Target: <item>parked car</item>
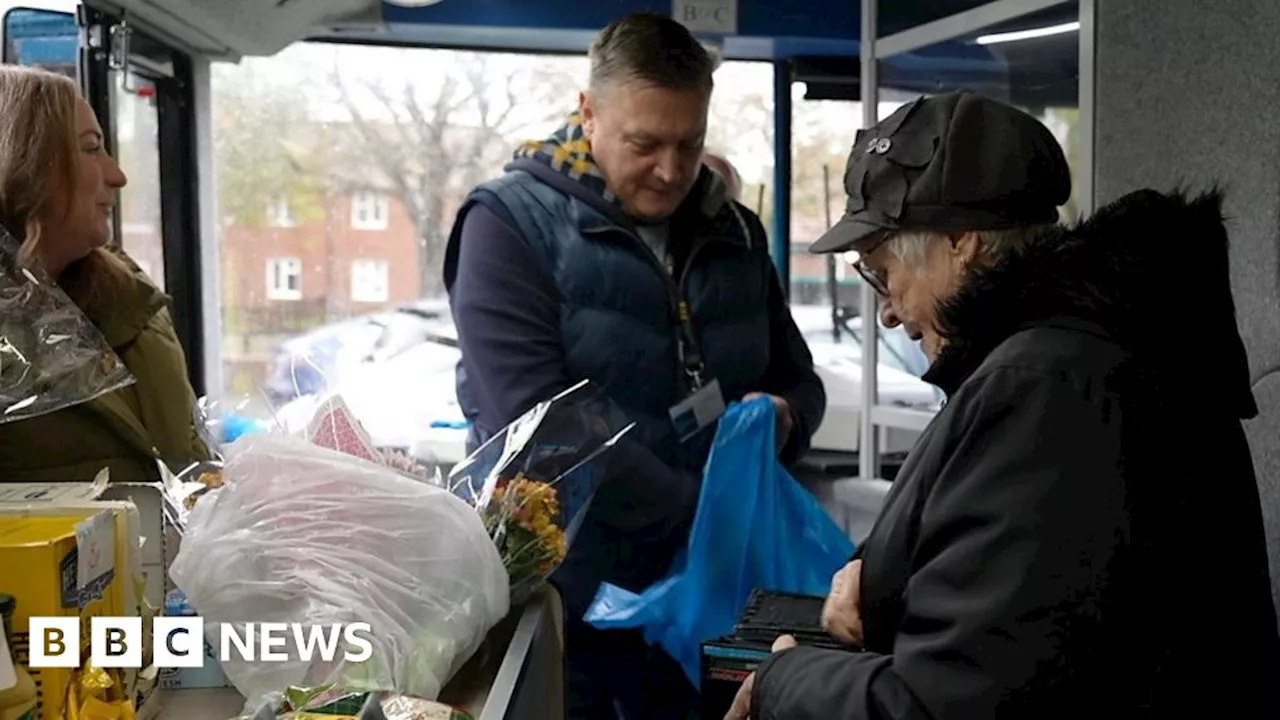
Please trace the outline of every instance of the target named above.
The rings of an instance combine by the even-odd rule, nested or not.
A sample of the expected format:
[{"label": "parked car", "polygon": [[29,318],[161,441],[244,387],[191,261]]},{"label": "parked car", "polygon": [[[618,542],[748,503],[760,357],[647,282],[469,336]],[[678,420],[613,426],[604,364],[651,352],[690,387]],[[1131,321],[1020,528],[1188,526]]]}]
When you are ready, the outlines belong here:
[{"label": "parked car", "polygon": [[[282,343],[268,392],[279,400],[276,419],[288,430],[302,430],[328,393],[340,393],[378,447],[402,449],[424,460],[450,465],[465,458],[466,421],[456,399],[455,369],[460,357],[456,334],[446,302],[427,301],[339,322]],[[862,328],[857,318],[846,322],[839,343],[830,332],[830,310],[818,307],[799,307],[792,309],[814,355],[816,368],[829,393],[827,417],[813,439],[815,449],[856,452],[861,416],[861,343],[855,333]],[[911,372],[911,352],[920,350],[899,328],[882,333],[878,384],[881,403],[929,410],[937,404],[936,390]],[[885,451],[908,449],[916,435],[894,432]]]},{"label": "parked car", "polygon": [[421,340],[429,333],[451,332],[452,321],[447,302],[442,300],[422,300],[393,309],[360,316],[327,325],[287,340],[276,348],[272,369],[263,389],[273,405],[279,407],[299,397],[321,393],[341,382],[344,374],[370,361],[391,356]]},{"label": "parked car", "polygon": [[[810,348],[834,346],[834,353],[860,358],[862,351],[862,317],[852,317],[842,308],[834,319],[831,306],[792,306],[792,316]],[[918,377],[922,376],[929,366],[929,362],[918,342],[912,339],[902,327],[888,328],[878,323],[878,362]]]},{"label": "parked car", "polygon": [[[450,467],[466,457],[467,422],[457,401],[455,389],[455,369],[460,357],[456,337],[450,326],[418,334],[415,341],[392,352],[374,352],[362,362],[344,370],[340,380],[330,386],[330,391],[340,395],[367,432],[376,447],[401,450],[423,461]],[[326,394],[299,396],[277,412],[279,422],[290,432],[304,429]]]},{"label": "parked car", "polygon": [[279,345],[265,391],[275,409],[272,420],[288,431],[302,431],[324,399],[333,393],[341,396],[378,447],[402,450],[427,461],[449,466],[465,458],[466,421],[455,398],[454,371],[461,356],[447,301],[432,299],[336,322],[287,340]]},{"label": "parked car", "polygon": [[[815,450],[856,453],[860,446],[860,428],[862,420],[862,317],[847,318],[842,314],[833,319],[831,306],[792,306],[792,315],[814,358],[815,368],[827,391],[827,411],[822,424],[814,434],[811,444]],[[913,409],[930,415],[937,412],[942,395],[940,390],[919,378],[930,365],[919,345],[900,327],[890,329],[880,325],[878,341],[877,386],[879,404]],[[881,452],[895,453],[908,451],[919,437],[919,431],[891,427],[882,433]],[[833,323],[838,323],[838,335],[833,329]]]}]

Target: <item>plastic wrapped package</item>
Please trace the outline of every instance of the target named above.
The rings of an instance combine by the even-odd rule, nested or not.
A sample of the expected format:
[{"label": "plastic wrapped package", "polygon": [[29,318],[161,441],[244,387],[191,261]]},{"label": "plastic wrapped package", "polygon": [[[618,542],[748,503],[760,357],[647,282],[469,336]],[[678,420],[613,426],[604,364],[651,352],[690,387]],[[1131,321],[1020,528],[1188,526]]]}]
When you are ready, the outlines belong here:
[{"label": "plastic wrapped package", "polygon": [[333,624],[368,622],[374,654],[362,663],[345,663],[341,651],[330,661],[291,654],[289,662],[244,662],[234,653],[222,664],[228,678],[255,709],[286,687],[332,684],[349,689],[390,690],[433,699],[509,609],[509,584],[503,563],[473,507],[445,490],[380,464],[294,437],[254,434],[226,447],[220,486],[208,492],[190,511],[181,550],[171,567],[171,577],[208,624],[206,629],[216,641],[218,623],[232,623],[243,635],[245,623],[298,623],[321,630]]},{"label": "plastic wrapped package", "polygon": [[456,494],[475,506],[501,555],[509,574],[513,605],[526,602],[565,557],[606,469],[607,453],[634,425],[597,385],[584,381],[533,408],[486,442],[449,474],[448,487]]},{"label": "plastic wrapped package", "polygon": [[20,244],[9,232],[0,227],[0,424],[38,416],[90,401],[134,383],[134,379],[120,358],[111,349],[98,329],[68,296],[40,269],[22,267],[18,256]]},{"label": "plastic wrapped package", "polygon": [[311,420],[301,435],[314,444],[368,460],[396,470],[410,477],[443,487],[443,476],[433,459],[415,458],[397,449],[377,447],[341,395],[324,395]]},{"label": "plastic wrapped package", "polygon": [[318,688],[290,688],[283,693],[278,705],[242,715],[238,720],[473,720],[471,715],[462,710],[440,703],[393,692],[354,691],[323,686]]},{"label": "plastic wrapped package", "polygon": [[197,434],[209,450],[216,455],[220,453],[223,431],[223,421],[221,417],[221,409],[218,403],[207,396],[200,396],[197,400],[193,409],[193,426],[196,430]]},{"label": "plastic wrapped package", "polygon": [[[443,487],[443,477],[437,465],[428,459],[412,457],[394,449],[377,449],[340,396],[330,395],[322,400],[318,398],[313,417],[306,427],[289,434],[284,427],[258,431],[301,438],[317,446],[337,451],[387,467],[411,478]],[[165,491],[165,509],[168,520],[180,534],[185,533],[188,513],[197,501],[211,490],[221,485],[223,464],[220,444],[215,451],[216,460],[191,464],[174,476],[161,467],[162,484]],[[216,404],[203,397],[197,404],[195,418],[197,427],[216,427]]]}]

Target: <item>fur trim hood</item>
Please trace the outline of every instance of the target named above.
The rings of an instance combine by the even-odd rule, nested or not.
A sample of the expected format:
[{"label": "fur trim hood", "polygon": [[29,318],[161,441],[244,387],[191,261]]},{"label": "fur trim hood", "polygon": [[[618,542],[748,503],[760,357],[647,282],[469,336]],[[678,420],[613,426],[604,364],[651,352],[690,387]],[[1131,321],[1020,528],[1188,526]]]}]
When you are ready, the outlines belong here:
[{"label": "fur trim hood", "polygon": [[[1003,340],[1020,330],[1038,325],[1069,324],[1102,334],[1131,352],[1161,380],[1246,419],[1257,415],[1244,345],[1236,325],[1228,259],[1228,237],[1222,211],[1222,192],[1215,190],[1193,197],[1183,192],[1161,193],[1150,189],[1134,192],[1099,210],[1092,218],[1074,227],[1054,227],[1024,248],[1007,255],[993,265],[970,270],[957,293],[939,308],[939,330],[949,340],[926,378],[951,394]],[[1197,294],[1189,303],[1180,290]]]}]

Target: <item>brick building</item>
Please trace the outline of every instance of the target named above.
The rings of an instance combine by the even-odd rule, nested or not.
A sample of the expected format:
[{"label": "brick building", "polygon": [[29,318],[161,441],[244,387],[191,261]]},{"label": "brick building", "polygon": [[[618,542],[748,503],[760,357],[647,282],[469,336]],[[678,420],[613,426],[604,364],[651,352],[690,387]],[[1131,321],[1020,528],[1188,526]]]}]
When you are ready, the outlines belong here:
[{"label": "brick building", "polygon": [[[303,213],[281,200],[266,203],[265,217],[258,223],[225,223],[220,240],[224,367],[230,392],[237,395],[253,394],[270,370],[275,348],[285,340],[317,328],[418,300],[424,297],[418,235],[412,214],[385,179],[386,166],[373,162],[348,162],[358,148],[345,147],[334,155],[320,212]],[[481,156],[460,159],[442,177],[438,233],[447,232],[453,216],[474,178],[464,171],[480,168],[482,177],[498,173],[509,154],[508,143],[496,143],[489,151],[477,140],[479,128],[451,127],[445,131],[440,145],[464,153],[478,147]],[[405,173],[426,172],[419,164],[424,157],[452,158],[431,151],[403,158]],[[316,126],[318,143],[346,137],[343,130]],[[397,126],[387,125],[387,151],[403,151]]]},{"label": "brick building", "polygon": [[226,307],[238,310],[257,329],[278,331],[303,330],[328,320],[342,318],[419,298],[420,290],[416,231],[413,222],[398,199],[385,192],[372,190],[327,195],[321,217],[310,221],[300,221],[295,211],[282,201],[269,203],[266,222],[261,226],[229,226],[222,235],[223,296]]},{"label": "brick building", "polygon": [[331,194],[324,198],[321,217],[304,221],[284,202],[269,203],[266,222],[259,226],[226,226],[221,237],[222,295],[224,306],[224,361],[232,387],[236,393],[252,392],[268,372],[274,347],[288,338],[329,323],[413,301],[421,297],[417,231],[403,204],[390,193],[373,189]]}]

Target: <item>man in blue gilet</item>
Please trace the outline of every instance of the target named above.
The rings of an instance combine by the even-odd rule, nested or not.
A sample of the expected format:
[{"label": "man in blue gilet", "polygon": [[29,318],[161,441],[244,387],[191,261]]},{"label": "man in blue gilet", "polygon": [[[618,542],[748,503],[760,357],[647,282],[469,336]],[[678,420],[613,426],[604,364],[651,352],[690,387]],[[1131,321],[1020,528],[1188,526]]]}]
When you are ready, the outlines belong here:
[{"label": "man in blue gilet", "polygon": [[565,124],[548,139],[521,145],[503,176],[477,187],[460,210],[449,241],[444,270],[463,355],[458,372],[458,400],[473,426],[473,448],[539,402],[585,378],[595,382],[635,421],[626,461],[631,481],[602,487],[565,563],[553,578],[565,601],[570,718],[696,718],[696,695],[673,660],[645,643],[639,632],[599,631],[580,621],[602,580],[638,591],[664,576],[687,537],[716,423],[701,413],[696,427],[674,423],[672,410],[692,399],[711,408],[758,393],[770,396],[778,412],[780,456],[789,464],[804,452],[825,411],[825,394],[804,341],[793,323],[759,217],[726,196],[724,180],[701,163],[715,60],[683,26],[661,15],[633,15],[610,24],[592,44],[590,84]]}]

